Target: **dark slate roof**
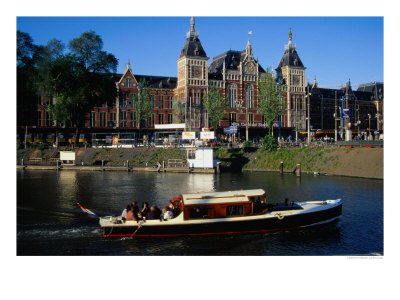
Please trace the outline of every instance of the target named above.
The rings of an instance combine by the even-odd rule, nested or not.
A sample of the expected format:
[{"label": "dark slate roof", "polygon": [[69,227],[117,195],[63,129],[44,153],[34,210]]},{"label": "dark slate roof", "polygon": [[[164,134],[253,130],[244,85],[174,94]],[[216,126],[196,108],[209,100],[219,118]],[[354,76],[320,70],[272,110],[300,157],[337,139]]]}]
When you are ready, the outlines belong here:
[{"label": "dark slate roof", "polygon": [[[327,99],[335,99],[335,92],[337,92],[337,98],[339,102],[341,98],[346,96],[346,89],[344,88],[339,89],[319,88],[311,89],[311,85],[310,87],[310,91],[312,95]],[[373,100],[373,93],[364,91],[351,91],[353,90],[349,91],[349,99],[364,101],[369,101]]]},{"label": "dark slate roof", "polygon": [[[162,76],[142,75],[134,75],[134,76],[138,83],[143,79],[144,79],[149,83],[150,87],[150,88],[157,89],[175,89],[177,85],[177,77],[166,77]],[[117,74],[116,76],[117,80],[115,81],[119,81],[123,75],[124,74]]]},{"label": "dark slate roof", "polygon": [[180,57],[186,56],[207,58],[206,52],[205,52],[199,39],[197,33],[193,34],[194,33],[189,33],[184,46],[182,50],[181,51]]},{"label": "dark slate roof", "polygon": [[296,47],[287,47],[284,52],[277,69],[279,69],[285,66],[295,67],[299,67],[304,68],[304,66],[295,48]]},{"label": "dark slate roof", "polygon": [[158,76],[138,75],[134,75],[137,81],[140,82],[141,79],[146,79],[149,83],[151,88],[158,89],[162,88],[165,89],[172,89],[176,88],[177,84],[177,77],[168,77]]},{"label": "dark slate roof", "polygon": [[[223,64],[225,61],[225,66],[227,70],[238,70],[240,63],[244,61],[246,54],[246,50],[240,51],[229,50],[229,51],[223,53],[213,58],[213,60],[208,69],[209,73],[209,79],[222,79]],[[265,72],[265,71],[259,64],[259,72]]]},{"label": "dark slate roof", "polygon": [[383,100],[384,94],[384,84],[381,82],[374,82],[370,83],[360,84],[357,90],[357,92],[371,92],[374,98],[378,97],[379,100]]}]

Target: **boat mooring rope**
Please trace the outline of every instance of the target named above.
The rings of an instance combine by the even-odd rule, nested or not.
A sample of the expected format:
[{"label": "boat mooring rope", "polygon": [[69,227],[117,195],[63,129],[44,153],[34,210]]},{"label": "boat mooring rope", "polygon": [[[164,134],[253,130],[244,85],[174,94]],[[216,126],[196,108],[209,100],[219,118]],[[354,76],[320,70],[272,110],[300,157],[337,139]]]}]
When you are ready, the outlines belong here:
[{"label": "boat mooring rope", "polygon": [[278,213],[274,214],[274,216],[275,216],[280,220],[282,220],[285,216],[282,215]]},{"label": "boat mooring rope", "polygon": [[112,226],[111,229],[110,233],[108,235],[104,235],[105,237],[109,237],[112,233],[114,226]]},{"label": "boat mooring rope", "polygon": [[143,221],[139,221],[138,223],[138,227],[131,236],[132,238],[135,234],[136,236],[137,231],[142,227]]}]

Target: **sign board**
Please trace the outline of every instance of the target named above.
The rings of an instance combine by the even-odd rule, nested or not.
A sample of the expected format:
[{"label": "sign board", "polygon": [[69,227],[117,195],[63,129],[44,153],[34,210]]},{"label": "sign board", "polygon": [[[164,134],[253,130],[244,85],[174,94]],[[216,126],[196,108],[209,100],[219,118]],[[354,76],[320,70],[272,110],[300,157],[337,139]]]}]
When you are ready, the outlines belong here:
[{"label": "sign board", "polygon": [[155,124],[154,127],[156,129],[183,129],[185,128],[185,124],[183,123],[178,123],[174,124]]},{"label": "sign board", "polygon": [[112,140],[112,144],[114,145],[118,145],[118,136],[113,136]]},{"label": "sign board", "polygon": [[224,129],[225,134],[233,134],[237,133],[237,126],[231,126],[229,127]]},{"label": "sign board", "polygon": [[195,139],[195,132],[182,132],[182,139]]},{"label": "sign board", "polygon": [[343,109],[342,116],[342,118],[349,118],[350,112],[350,110],[348,109]]},{"label": "sign board", "polygon": [[200,139],[213,139],[215,138],[213,130],[212,132],[200,132]]},{"label": "sign board", "polygon": [[60,151],[60,160],[63,161],[75,161],[75,152],[73,151]]}]

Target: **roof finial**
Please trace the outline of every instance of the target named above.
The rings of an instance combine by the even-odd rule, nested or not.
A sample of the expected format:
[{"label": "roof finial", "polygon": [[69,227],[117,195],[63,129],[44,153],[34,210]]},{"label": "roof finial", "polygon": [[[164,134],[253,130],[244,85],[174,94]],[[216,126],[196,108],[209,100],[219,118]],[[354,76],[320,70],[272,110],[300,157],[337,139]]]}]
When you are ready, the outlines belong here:
[{"label": "roof finial", "polygon": [[246,54],[248,55],[252,55],[252,50],[250,42],[250,41],[249,37],[248,40],[246,48]]},{"label": "roof finial", "polygon": [[130,63],[130,59],[128,59],[128,62],[126,66],[126,70],[129,70],[131,68]]},{"label": "roof finial", "polygon": [[194,27],[195,23],[194,17],[192,15],[191,22],[191,32],[194,32],[195,31]]},{"label": "roof finial", "polygon": [[289,28],[289,35],[288,33],[289,39],[289,44],[293,43],[292,42],[292,35],[291,28]]}]

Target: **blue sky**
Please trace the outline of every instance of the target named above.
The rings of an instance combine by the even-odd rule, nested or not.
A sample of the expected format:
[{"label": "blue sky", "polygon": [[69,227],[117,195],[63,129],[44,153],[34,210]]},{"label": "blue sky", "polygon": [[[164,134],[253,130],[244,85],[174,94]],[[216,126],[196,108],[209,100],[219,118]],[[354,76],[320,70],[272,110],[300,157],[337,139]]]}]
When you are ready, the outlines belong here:
[{"label": "blue sky", "polygon": [[[278,65],[283,53],[284,46],[288,41],[288,32],[290,27],[293,34],[293,41],[297,46],[297,50],[306,69],[306,75],[311,82],[315,76],[320,86],[336,87],[350,79],[354,88],[360,83],[383,81],[383,17],[195,17],[195,28],[211,63],[212,58],[228,50],[244,50],[249,36],[253,49],[253,54],[264,68]],[[177,76],[177,67],[176,60],[185,41],[186,35],[190,28],[190,16],[185,17],[17,17],[17,29],[29,33],[36,44],[45,44],[54,37],[67,44],[72,39],[79,36],[84,31],[93,30],[102,37],[105,50],[115,55],[119,61],[118,72],[122,73],[129,58],[134,73],[144,75]],[[252,35],[247,34],[251,29]]]}]

